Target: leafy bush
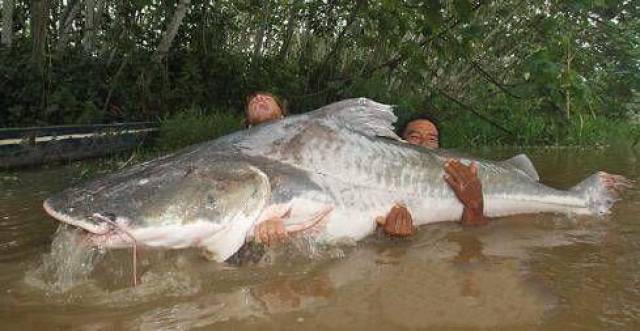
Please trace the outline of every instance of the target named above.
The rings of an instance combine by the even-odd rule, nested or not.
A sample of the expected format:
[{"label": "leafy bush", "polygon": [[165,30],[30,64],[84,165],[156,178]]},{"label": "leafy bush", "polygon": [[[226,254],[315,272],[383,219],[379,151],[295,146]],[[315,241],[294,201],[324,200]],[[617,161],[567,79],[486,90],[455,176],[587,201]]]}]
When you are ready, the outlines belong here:
[{"label": "leafy bush", "polygon": [[160,121],[160,128],[157,137],[154,141],[154,146],[156,150],[165,152],[170,151],[193,144],[213,139],[241,129],[242,127],[242,118],[233,112],[211,111],[195,108],[186,111],[180,112]]},{"label": "leafy bush", "polygon": [[464,113],[449,118],[441,124],[442,143],[444,147],[498,146],[503,145],[538,146],[543,145],[584,146],[609,145],[624,142],[629,142],[635,145],[640,139],[640,124],[625,118],[610,118],[602,116],[575,116],[567,120],[559,120],[551,118],[546,114],[524,114],[519,112],[493,114],[492,118],[504,125],[512,133],[507,133],[484,121],[477,119],[472,113]]}]

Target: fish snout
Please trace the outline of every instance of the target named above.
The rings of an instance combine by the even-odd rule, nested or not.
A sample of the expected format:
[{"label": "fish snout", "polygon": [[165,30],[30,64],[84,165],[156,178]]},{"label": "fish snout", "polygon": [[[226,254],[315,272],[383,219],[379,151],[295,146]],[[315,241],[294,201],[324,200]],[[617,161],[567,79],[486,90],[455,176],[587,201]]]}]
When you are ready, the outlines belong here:
[{"label": "fish snout", "polygon": [[50,198],[44,201],[43,206],[46,212],[51,216],[59,221],[76,227],[92,233],[102,233],[108,230],[107,225],[103,222],[94,218],[92,218],[88,211],[82,209],[75,206],[70,206],[63,200]]}]

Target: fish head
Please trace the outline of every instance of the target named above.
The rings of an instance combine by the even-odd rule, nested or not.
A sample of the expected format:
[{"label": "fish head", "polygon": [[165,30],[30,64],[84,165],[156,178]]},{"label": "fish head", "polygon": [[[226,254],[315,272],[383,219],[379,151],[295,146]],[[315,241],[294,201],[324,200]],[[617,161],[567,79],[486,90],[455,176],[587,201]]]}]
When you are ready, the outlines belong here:
[{"label": "fish head", "polygon": [[180,224],[185,225],[197,222],[207,222],[218,225],[225,225],[233,223],[235,219],[257,217],[256,212],[263,208],[270,194],[270,190],[268,177],[262,171],[248,163],[226,161],[191,169],[184,177],[167,184],[151,198],[146,200],[142,207],[141,218],[146,220],[147,226],[153,226],[157,224]]},{"label": "fish head", "polygon": [[[216,256],[231,255],[227,252],[238,248],[243,244],[247,234],[266,205],[271,193],[268,176],[246,161],[213,161],[206,164],[163,167],[153,167],[96,180],[80,187],[69,189],[44,201],[44,209],[56,219],[83,229],[93,236],[93,242],[113,246],[125,246],[126,236],[113,236],[114,232],[127,233],[141,243],[153,246],[176,248],[198,245],[205,241],[210,244],[213,237],[223,241],[219,248],[213,249]],[[107,237],[112,242],[105,242]]]}]

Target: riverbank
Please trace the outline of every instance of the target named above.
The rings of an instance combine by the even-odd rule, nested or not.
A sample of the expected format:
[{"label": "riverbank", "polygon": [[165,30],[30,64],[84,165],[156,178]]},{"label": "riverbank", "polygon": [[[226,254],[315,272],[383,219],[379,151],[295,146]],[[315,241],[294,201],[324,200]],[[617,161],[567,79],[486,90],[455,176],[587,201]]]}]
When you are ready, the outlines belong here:
[{"label": "riverbank", "polygon": [[[568,119],[546,114],[520,114],[515,112],[490,114],[493,124],[469,112],[460,111],[455,114],[449,114],[439,122],[441,144],[445,148],[465,148],[517,146],[524,147],[537,147],[560,146],[583,147],[606,146],[613,143],[624,142],[636,147],[640,141],[640,123],[632,116],[622,116],[612,117],[578,114]],[[179,113],[162,121],[153,149],[162,152],[172,151],[193,144],[213,139],[232,132],[243,129],[242,117],[237,113],[211,111],[197,109]],[[405,107],[397,107],[395,111],[399,119],[396,126],[412,116],[413,111]]]},{"label": "riverbank", "polygon": [[[519,116],[512,114],[494,118],[501,123],[504,130],[470,113],[461,112],[455,116],[451,116],[440,122],[441,142],[444,148],[463,150],[474,150],[501,147],[525,149],[552,148],[608,148],[606,146],[624,144],[635,148],[640,140],[640,125],[631,118],[606,118],[602,116],[575,116],[566,120],[559,120],[539,115]],[[173,152],[190,145],[210,140],[243,129],[242,118],[237,112],[226,112],[201,109],[191,109],[160,120],[153,139],[128,151],[94,159],[74,162],[80,177],[88,177],[97,172],[108,172]],[[400,108],[396,110],[401,119],[410,117],[411,113],[407,109]]]}]

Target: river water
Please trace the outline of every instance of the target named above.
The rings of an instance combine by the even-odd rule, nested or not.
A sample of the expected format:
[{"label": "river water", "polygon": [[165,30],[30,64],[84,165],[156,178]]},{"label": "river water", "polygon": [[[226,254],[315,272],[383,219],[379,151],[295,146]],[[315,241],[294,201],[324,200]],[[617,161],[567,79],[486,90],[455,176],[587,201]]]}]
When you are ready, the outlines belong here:
[{"label": "river water", "polygon": [[[464,228],[453,222],[422,226],[415,237],[405,240],[395,240],[374,236],[353,247],[333,248],[307,255],[300,253],[299,242],[270,250],[260,262],[239,266],[206,262],[196,250],[171,251],[143,250],[138,253],[138,286],[132,287],[131,251],[126,249],[110,251],[86,248],[79,244],[79,235],[72,229],[62,228],[41,209],[41,202],[48,196],[82,180],[82,166],[74,165],[0,173],[0,323],[2,330],[21,329],[61,329],[92,330],[112,329],[337,330],[491,329],[600,330],[640,330],[640,188],[629,189],[610,215],[600,218],[542,214],[493,219],[487,227]],[[524,151],[531,157],[545,184],[561,188],[569,187],[598,169],[623,175],[636,181],[640,176],[639,151],[631,148],[594,148],[587,149],[555,148],[518,150],[500,149],[471,151],[484,157],[499,159]]]}]

